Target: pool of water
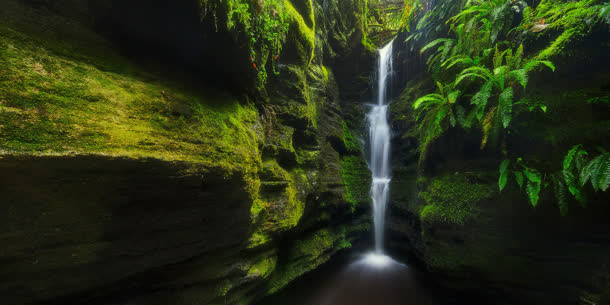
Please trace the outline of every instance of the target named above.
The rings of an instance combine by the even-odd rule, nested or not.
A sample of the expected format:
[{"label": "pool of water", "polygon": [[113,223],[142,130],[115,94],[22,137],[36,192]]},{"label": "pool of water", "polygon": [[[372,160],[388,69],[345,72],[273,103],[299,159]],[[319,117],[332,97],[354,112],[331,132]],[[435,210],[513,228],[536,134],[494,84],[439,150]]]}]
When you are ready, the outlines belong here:
[{"label": "pool of water", "polygon": [[262,300],[256,305],[400,305],[445,305],[472,304],[436,287],[429,275],[407,264],[399,262],[387,256],[369,253],[349,258],[342,258],[336,259],[296,281],[278,293]]}]

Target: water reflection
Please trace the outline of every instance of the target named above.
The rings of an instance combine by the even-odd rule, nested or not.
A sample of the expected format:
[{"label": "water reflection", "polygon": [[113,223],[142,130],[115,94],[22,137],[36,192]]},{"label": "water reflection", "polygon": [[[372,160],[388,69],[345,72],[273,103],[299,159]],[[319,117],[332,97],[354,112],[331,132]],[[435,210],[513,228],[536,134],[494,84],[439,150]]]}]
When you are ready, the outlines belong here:
[{"label": "water reflection", "polygon": [[382,254],[371,253],[362,256],[355,261],[345,265],[335,270],[329,270],[323,274],[319,274],[294,286],[272,298],[260,303],[267,305],[283,304],[308,305],[439,305],[423,285],[419,274],[416,270],[389,257]]},{"label": "water reflection", "polygon": [[403,305],[407,304],[418,305],[436,304],[419,283],[417,273],[406,265],[398,262],[387,256],[380,254],[367,254],[357,261],[349,265],[334,278],[309,305]]}]

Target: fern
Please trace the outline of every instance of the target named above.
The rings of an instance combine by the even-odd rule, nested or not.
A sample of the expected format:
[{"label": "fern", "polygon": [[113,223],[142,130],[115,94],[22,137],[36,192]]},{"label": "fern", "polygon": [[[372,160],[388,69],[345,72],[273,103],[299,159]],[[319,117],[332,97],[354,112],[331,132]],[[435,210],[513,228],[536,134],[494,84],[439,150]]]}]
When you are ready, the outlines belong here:
[{"label": "fern", "polygon": [[529,78],[528,80],[527,70],[525,69],[517,69],[519,70],[514,70],[509,72],[509,76],[510,78],[515,80],[516,81],[525,89],[527,85]]},{"label": "fern", "polygon": [[539,199],[539,195],[542,183],[541,175],[538,171],[534,169],[529,168],[524,170],[524,174],[528,181],[526,187],[526,191],[531,204],[535,207],[537,206]]},{"label": "fern", "polygon": [[484,112],[486,106],[492,91],[493,87],[493,83],[491,81],[487,81],[481,88],[472,98],[472,102],[475,106],[473,112],[479,121],[482,119]]},{"label": "fern", "polygon": [[513,91],[512,87],[508,87],[500,94],[499,99],[499,106],[498,108],[499,114],[502,120],[503,128],[507,128],[510,123],[512,116],[512,109]]},{"label": "fern", "polygon": [[582,188],[590,179],[590,181],[595,191],[606,191],[610,184],[610,153],[605,153],[590,161],[587,165],[583,167],[580,176],[580,184]]},{"label": "fern", "polygon": [[515,179],[518,184],[521,190],[523,188],[524,180],[524,176],[523,172],[519,171],[514,171],[514,173]]},{"label": "fern", "polygon": [[445,45],[450,42],[453,42],[453,39],[445,38],[438,38],[440,39],[435,39],[435,40],[429,43],[420,50],[420,54],[422,54],[426,52],[428,50],[440,44],[445,44]]},{"label": "fern", "polygon": [[579,172],[582,168],[581,167],[583,157],[588,153],[582,149],[580,145],[576,145],[570,150],[564,159],[563,164],[563,174],[564,180],[569,191],[580,203],[584,205],[586,203],[586,199],[578,184],[575,172]]},{"label": "fern", "polygon": [[[562,215],[568,214],[569,192],[582,206],[586,206],[586,199],[584,186],[590,181],[594,191],[607,191],[610,186],[610,152],[604,152],[591,160],[587,160],[588,153],[583,149],[581,145],[575,145],[564,157],[562,169],[549,175],[554,194],[558,204],[559,209]],[[526,166],[520,157],[514,163],[507,159],[500,163],[498,185],[501,192],[508,184],[508,178],[512,172],[516,181],[521,189],[525,186],[525,191],[532,206],[536,207],[539,201],[541,188],[546,185],[542,180],[542,174],[536,169]],[[513,164],[511,169],[509,166]]]},{"label": "fern", "polygon": [[507,183],[508,179],[509,170],[508,169],[508,165],[510,164],[510,160],[506,159],[501,164],[499,169],[500,175],[498,183],[500,191],[502,191],[505,187]]},{"label": "fern", "polygon": [[414,102],[412,107],[416,112],[416,122],[419,124],[417,128],[420,135],[420,141],[422,149],[420,156],[420,162],[425,158],[427,147],[447,128],[456,126],[459,118],[456,114],[457,108],[457,101],[461,93],[459,90],[455,90],[452,84],[443,85],[437,82],[437,93],[429,94],[419,98]]},{"label": "fern", "polygon": [[562,173],[558,172],[551,176],[553,184],[554,191],[555,197],[557,200],[559,209],[562,216],[567,215],[568,211],[568,200],[566,192],[566,186],[562,178]]},{"label": "fern", "polygon": [[[482,121],[483,137],[481,144],[481,148],[485,147],[491,135],[495,138],[499,137],[503,129],[507,129],[512,120],[513,110],[513,105],[520,103],[514,100],[514,88],[520,86],[525,89],[528,82],[528,73],[542,64],[554,70],[554,65],[547,61],[537,61],[523,62],[523,44],[514,51],[510,48],[502,51],[496,46],[494,50],[493,62],[493,69],[483,66],[471,66],[461,71],[454,82],[456,86],[463,84],[465,79],[482,81],[479,91],[475,93],[471,101],[474,106],[472,114],[467,117],[476,117],[477,121]],[[446,62],[447,66],[461,62],[471,63],[475,60],[462,57],[457,57],[451,61]],[[497,100],[491,99],[492,106],[487,108],[491,96],[496,96]]]}]

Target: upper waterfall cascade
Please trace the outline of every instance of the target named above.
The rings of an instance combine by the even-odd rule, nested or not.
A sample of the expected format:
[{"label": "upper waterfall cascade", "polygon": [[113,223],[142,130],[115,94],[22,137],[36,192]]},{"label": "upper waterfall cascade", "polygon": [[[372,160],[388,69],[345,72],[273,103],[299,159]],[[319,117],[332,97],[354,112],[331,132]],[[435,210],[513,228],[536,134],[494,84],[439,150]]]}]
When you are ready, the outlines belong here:
[{"label": "upper waterfall cascade", "polygon": [[373,105],[367,117],[369,125],[370,156],[369,165],[373,178],[370,193],[373,201],[374,213],[375,250],[378,254],[383,252],[385,212],[388,198],[391,179],[390,174],[390,129],[387,116],[388,108],[387,92],[392,70],[392,50],[393,40],[379,50],[378,68],[377,75],[378,80],[377,103]]}]

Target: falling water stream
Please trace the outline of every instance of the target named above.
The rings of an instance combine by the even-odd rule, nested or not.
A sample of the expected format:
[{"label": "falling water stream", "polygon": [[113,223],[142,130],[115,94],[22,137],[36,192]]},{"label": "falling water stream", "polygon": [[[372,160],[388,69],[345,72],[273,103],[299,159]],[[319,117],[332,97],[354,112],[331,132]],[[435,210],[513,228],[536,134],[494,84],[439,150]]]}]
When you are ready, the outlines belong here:
[{"label": "falling water stream", "polygon": [[377,103],[372,106],[368,116],[370,143],[370,155],[369,166],[372,173],[372,183],[370,192],[373,201],[374,223],[375,253],[380,256],[383,252],[385,213],[391,180],[389,164],[390,158],[390,129],[387,116],[388,103],[387,98],[388,85],[392,71],[392,52],[393,40],[379,50],[378,68],[377,75],[378,78]]}]

